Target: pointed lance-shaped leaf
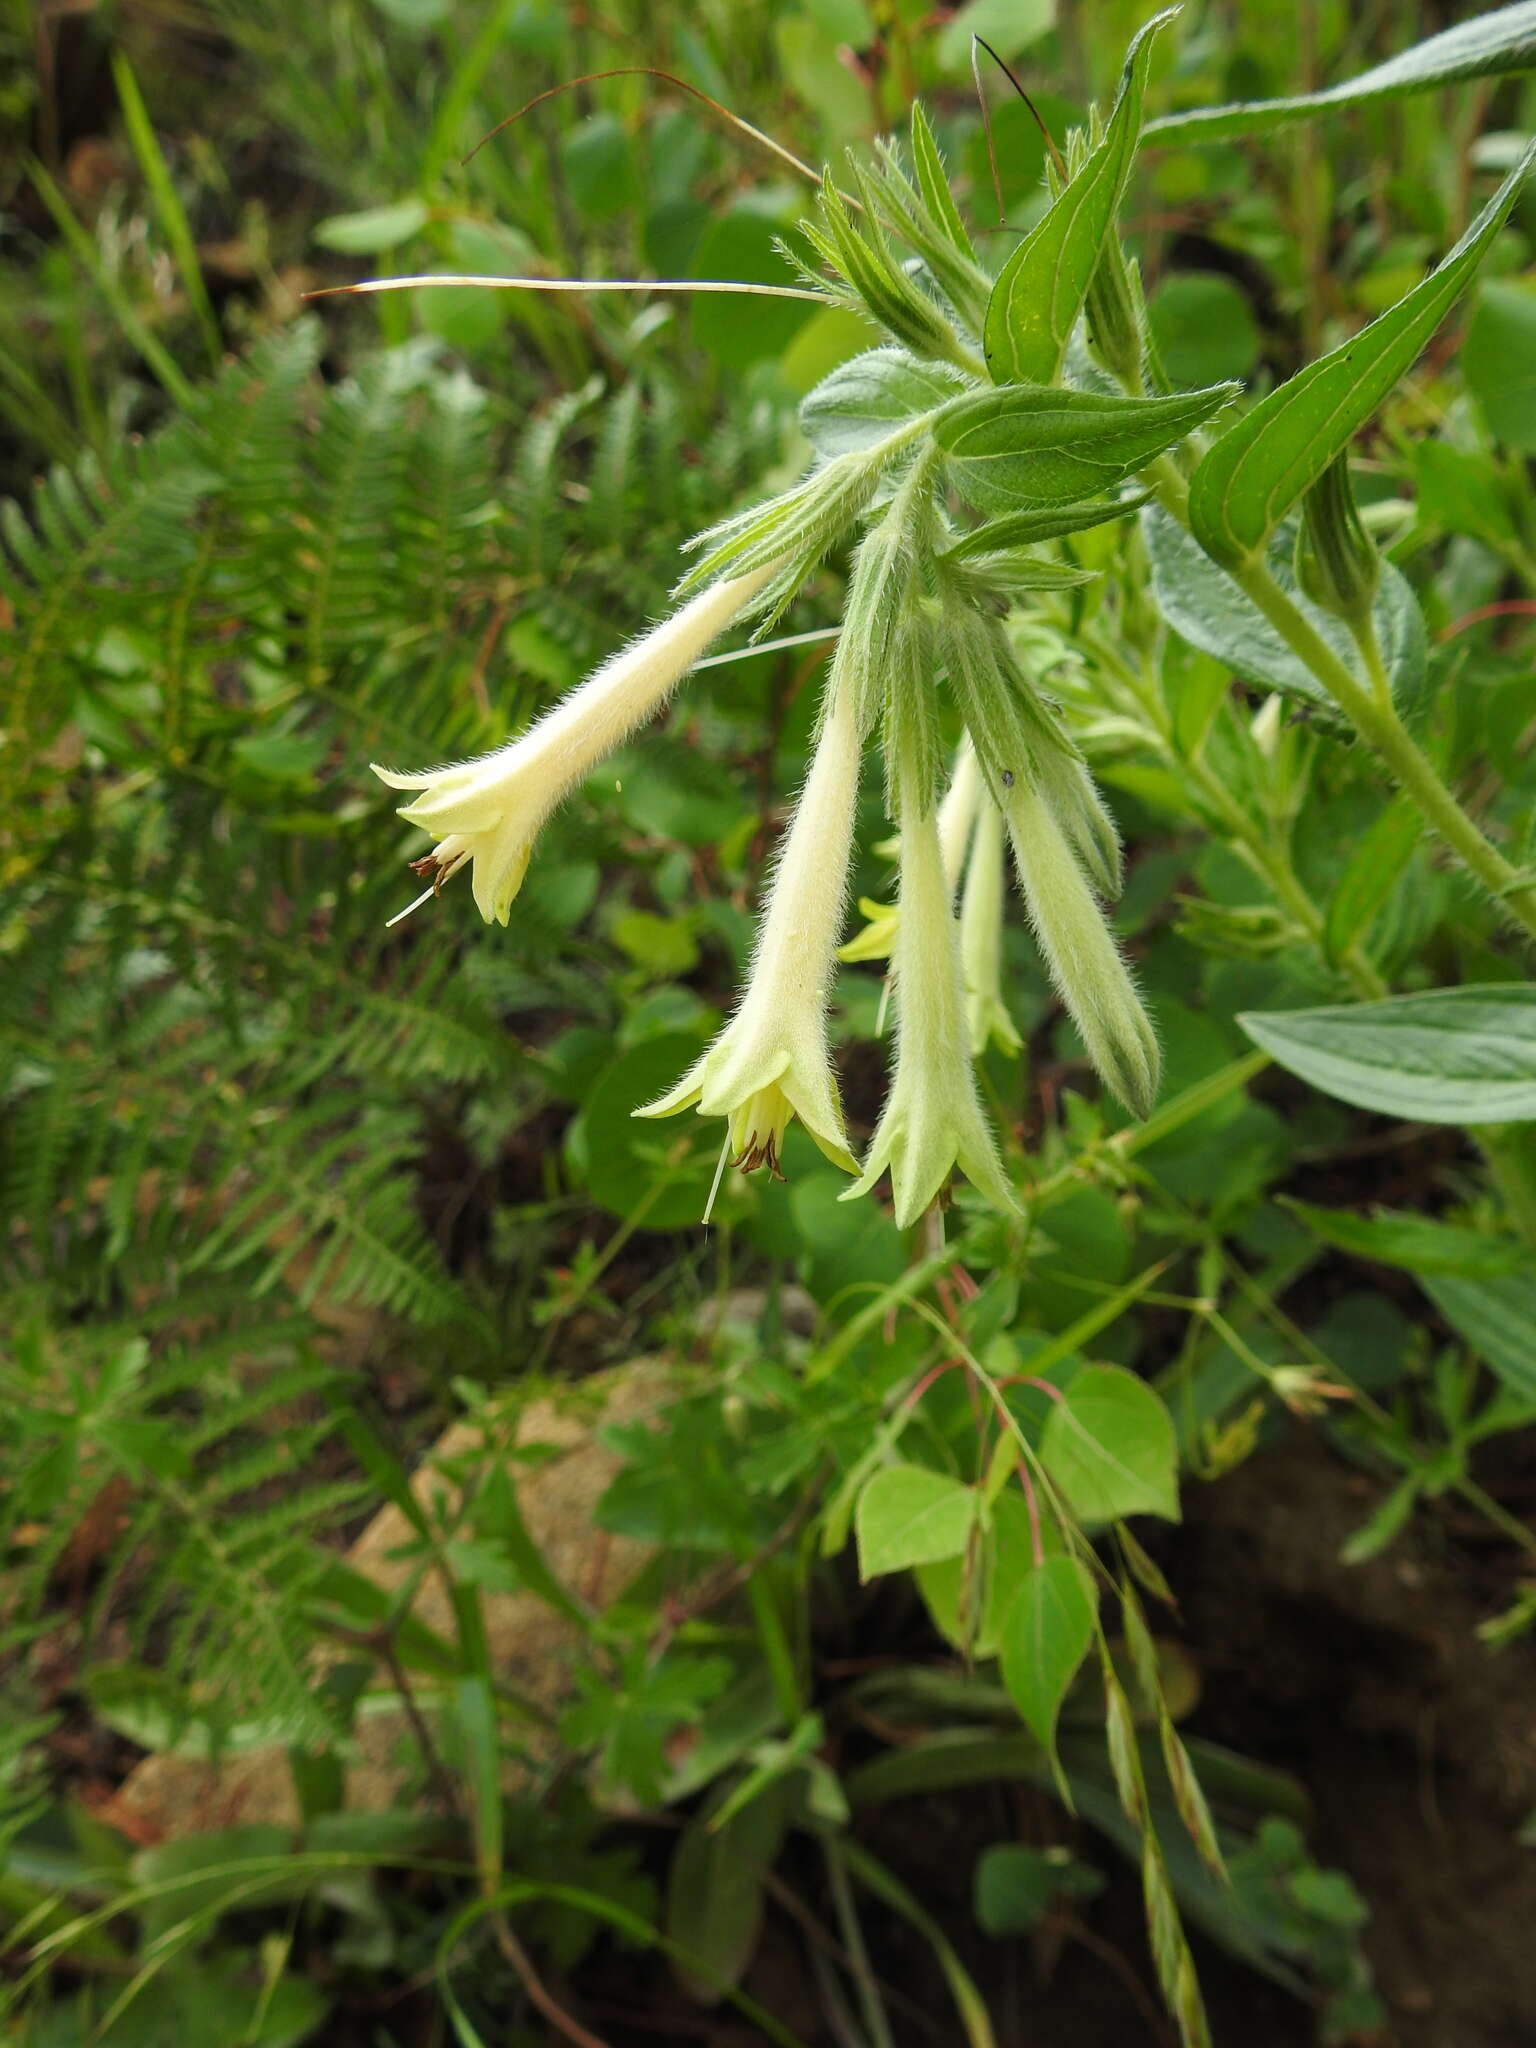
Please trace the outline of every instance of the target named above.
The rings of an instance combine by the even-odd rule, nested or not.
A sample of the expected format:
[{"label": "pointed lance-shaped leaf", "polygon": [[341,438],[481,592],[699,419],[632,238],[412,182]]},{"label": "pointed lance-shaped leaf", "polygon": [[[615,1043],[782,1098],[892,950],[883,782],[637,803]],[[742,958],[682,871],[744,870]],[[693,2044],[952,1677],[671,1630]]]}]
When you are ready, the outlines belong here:
[{"label": "pointed lance-shaped leaf", "polygon": [[1135,513],[1149,501],[1146,494],[1119,498],[1103,497],[1074,504],[1027,509],[991,520],[959,537],[944,553],[945,561],[956,561],[979,555],[989,555],[1078,532]]},{"label": "pointed lance-shaped leaf", "polygon": [[1536,0],[1518,0],[1513,4],[1483,12],[1415,44],[1354,77],[1310,94],[1179,111],[1148,123],[1145,137],[1160,144],[1180,142],[1202,143],[1237,136],[1248,137],[1323,113],[1439,88],[1461,81],[1498,76],[1536,67]]},{"label": "pointed lance-shaped leaf", "polygon": [[1235,395],[1238,387],[1229,383],[1159,398],[1136,398],[1043,385],[1012,385],[955,399],[933,418],[932,436],[950,459],[954,479],[961,492],[984,512],[1010,513],[1026,507],[1067,506],[1106,492],[1199,427]]},{"label": "pointed lance-shaped leaf", "polygon": [[1271,392],[1209,449],[1190,486],[1190,524],[1203,547],[1222,564],[1241,563],[1261,550],[1281,519],[1336,458],[1410,368],[1452,304],[1467,286],[1508,215],[1536,157],[1535,141],[1439,267],[1394,306],[1345,343]]},{"label": "pointed lance-shaped leaf", "polygon": [[1144,25],[1130,46],[1116,103],[1101,141],[999,273],[988,307],[984,331],[984,355],[995,382],[1052,382],[1058,375],[1069,337],[1080,313],[1107,239],[1113,231],[1139,138],[1143,98],[1154,37],[1178,10],[1169,8]]}]

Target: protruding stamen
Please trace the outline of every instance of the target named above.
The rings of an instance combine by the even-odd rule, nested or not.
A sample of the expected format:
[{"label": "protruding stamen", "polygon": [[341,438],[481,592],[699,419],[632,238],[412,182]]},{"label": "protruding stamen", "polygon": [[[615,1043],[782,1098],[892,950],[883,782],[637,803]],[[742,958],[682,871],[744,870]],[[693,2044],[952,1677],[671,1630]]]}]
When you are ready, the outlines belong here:
[{"label": "protruding stamen", "polygon": [[435,885],[425,891],[399,912],[387,920],[385,928],[389,929],[400,923],[437,894],[437,889]]},{"label": "protruding stamen", "polygon": [[703,1224],[707,1227],[710,1223],[713,1209],[722,1183],[730,1148],[730,1136],[728,1130],[720,1152],[710,1191],[702,1219]]}]

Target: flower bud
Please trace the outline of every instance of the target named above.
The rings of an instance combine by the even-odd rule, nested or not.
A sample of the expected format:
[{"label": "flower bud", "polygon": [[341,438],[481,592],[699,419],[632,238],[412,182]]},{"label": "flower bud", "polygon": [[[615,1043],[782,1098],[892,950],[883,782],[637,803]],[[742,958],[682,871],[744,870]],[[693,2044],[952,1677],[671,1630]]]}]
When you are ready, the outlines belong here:
[{"label": "flower bud", "polygon": [[1123,884],[1123,859],[1118,829],[1086,765],[1078,757],[1059,752],[1043,752],[1036,765],[1035,780],[1079,861],[1085,866],[1097,890],[1108,899],[1118,898]]},{"label": "flower bud", "polygon": [[1363,523],[1355,500],[1347,452],[1341,452],[1305,494],[1296,549],[1296,577],[1305,595],[1321,608],[1348,621],[1363,619],[1371,608],[1380,574],[1380,555]]},{"label": "flower bud", "polygon": [[988,797],[980,808],[966,872],[960,922],[960,944],[969,1044],[973,1057],[979,1057],[990,1041],[1012,1054],[1023,1042],[1003,999],[1001,975],[1005,871],[1003,819],[996,805]]},{"label": "flower bud", "polygon": [[1140,388],[1145,348],[1145,313],[1139,278],[1134,265],[1128,262],[1117,234],[1111,230],[1086,295],[1087,337],[1090,352],[1110,374],[1131,388]]},{"label": "flower bud", "polygon": [[1021,780],[1002,794],[1020,882],[1036,936],[1054,982],[1078,1028],[1099,1075],[1135,1115],[1146,1117],[1156,1099],[1160,1062],[1157,1040],[1107,923],[1046,795]]}]

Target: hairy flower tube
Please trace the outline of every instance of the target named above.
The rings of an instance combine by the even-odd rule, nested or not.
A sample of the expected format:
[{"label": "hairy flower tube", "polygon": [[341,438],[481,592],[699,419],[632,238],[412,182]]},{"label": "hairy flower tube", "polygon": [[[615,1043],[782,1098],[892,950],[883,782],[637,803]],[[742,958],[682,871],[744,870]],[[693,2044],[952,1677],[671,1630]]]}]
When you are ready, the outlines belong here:
[{"label": "hairy flower tube", "polygon": [[836,663],[809,773],[781,848],[745,993],[735,1014],[698,1061],[669,1093],[633,1113],[660,1118],[690,1108],[728,1118],[728,1150],[744,1171],[763,1165],[777,1173],[786,1127],[796,1115],[828,1159],[851,1174],[859,1171],[848,1144],[826,1037],[826,1008],[843,917],[862,749],[854,691],[841,683]]},{"label": "hairy flower tube", "polygon": [[[952,894],[959,884],[983,789],[982,773],[968,734],[957,749],[950,786],[938,810],[938,830],[946,878]],[[865,929],[840,949],[838,957],[845,962],[854,963],[884,959],[891,954],[900,920],[899,905],[861,897],[858,908],[867,921]],[[897,841],[881,846],[882,853],[897,850]]]},{"label": "hairy flower tube", "polygon": [[713,584],[603,664],[517,739],[483,757],[434,770],[401,772],[373,764],[373,771],[390,788],[422,792],[399,811],[438,842],[431,853],[412,864],[433,886],[407,908],[414,909],[466,863],[471,864],[474,899],[485,921],[505,924],[527,870],[536,837],[564,796],[636,727],[655,712],[720,631],[764,588],[778,564]]},{"label": "hairy flower tube", "polygon": [[1043,956],[1099,1074],[1134,1114],[1146,1117],[1156,1099],[1161,1057],[1154,1033],[1122,957],[1050,796],[1021,777],[1000,794],[1024,899]]},{"label": "hairy flower tube", "polygon": [[907,768],[901,779],[900,913],[893,962],[896,1020],[896,1062],[890,1091],[871,1143],[862,1177],[841,1197],[846,1200],[868,1193],[886,1170],[890,1171],[897,1224],[905,1229],[946,1189],[956,1165],[995,1206],[1011,1211],[1016,1205],[977,1095],[969,1048],[959,944],[936,812],[922,807],[919,778]]},{"label": "hairy flower tube", "polygon": [[1005,868],[1004,824],[996,804],[986,795],[979,806],[965,879],[960,920],[960,946],[970,1052],[978,1058],[991,1041],[1008,1053],[1017,1052],[1023,1042],[1003,999],[1001,975]]}]

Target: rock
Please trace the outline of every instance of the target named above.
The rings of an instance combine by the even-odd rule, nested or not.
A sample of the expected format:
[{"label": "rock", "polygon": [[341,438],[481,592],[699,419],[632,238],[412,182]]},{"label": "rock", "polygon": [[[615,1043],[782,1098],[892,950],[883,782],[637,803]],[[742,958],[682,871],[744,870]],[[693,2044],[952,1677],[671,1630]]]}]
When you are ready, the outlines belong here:
[{"label": "rock", "polygon": [[[595,1529],[593,1508],[618,1468],[618,1461],[596,1438],[599,1425],[639,1419],[666,1403],[671,1371],[661,1360],[641,1359],[600,1374],[563,1393],[530,1402],[518,1419],[516,1443],[558,1447],[540,1463],[508,1467],[529,1533],[556,1577],[589,1605],[602,1608],[619,1595],[652,1555],[652,1546]],[[298,1825],[301,1816],[284,1747],[274,1744],[214,1764],[170,1753],[150,1755],[137,1766],[101,1815],[140,1843],[244,1824]],[[509,1689],[553,1712],[569,1690],[569,1653],[579,1638],[578,1627],[531,1593],[485,1591],[482,1598],[492,1670]],[[398,1804],[403,1784],[417,1776],[413,1740],[402,1710],[360,1714],[346,1776],[346,1806],[353,1810],[382,1810]],[[408,1553],[416,1535],[402,1510],[390,1504],[379,1512],[347,1553],[350,1564],[385,1588],[400,1588],[416,1568]],[[465,1421],[444,1433],[412,1478],[418,1500],[455,1492],[442,1467],[473,1453],[483,1438],[480,1424]],[[415,1595],[412,1611],[424,1624],[451,1639],[455,1632],[449,1596],[440,1574],[428,1573]],[[551,1739],[530,1726],[523,1745],[536,1752]],[[418,1704],[430,1719],[431,1696],[424,1686]]]}]

